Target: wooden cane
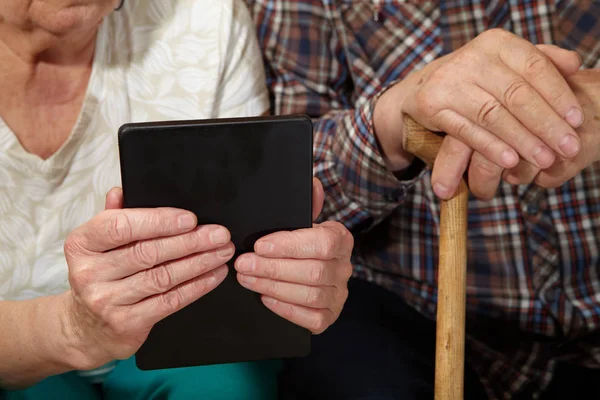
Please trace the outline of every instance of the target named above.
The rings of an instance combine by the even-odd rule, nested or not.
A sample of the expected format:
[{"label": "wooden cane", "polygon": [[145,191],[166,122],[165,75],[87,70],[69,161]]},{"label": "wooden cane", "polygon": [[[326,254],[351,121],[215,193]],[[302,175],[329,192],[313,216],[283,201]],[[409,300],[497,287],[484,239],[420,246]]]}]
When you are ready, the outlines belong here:
[{"label": "wooden cane", "polygon": [[[461,181],[458,190],[450,200],[441,202],[438,274],[438,291],[437,310],[435,376],[434,390],[436,400],[458,400],[464,398],[464,367],[466,296],[467,234],[467,213],[468,189],[465,182]],[[442,143],[442,137],[424,128],[410,117],[406,116],[404,123],[404,149],[419,158],[429,166],[433,166],[434,161]]]}]

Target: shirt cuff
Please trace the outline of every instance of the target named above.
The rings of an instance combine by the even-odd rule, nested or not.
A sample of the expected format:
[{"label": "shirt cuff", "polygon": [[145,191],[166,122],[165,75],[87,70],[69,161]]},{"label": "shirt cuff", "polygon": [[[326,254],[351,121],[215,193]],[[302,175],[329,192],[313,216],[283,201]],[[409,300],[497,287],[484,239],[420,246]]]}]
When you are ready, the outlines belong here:
[{"label": "shirt cuff", "polygon": [[[369,199],[362,199],[361,203],[367,200],[367,207],[373,209],[388,209],[402,203],[406,194],[413,185],[423,177],[426,172],[426,165],[416,158],[408,168],[402,171],[394,173],[388,169],[385,162],[374,132],[373,117],[375,105],[379,98],[385,91],[384,90],[354,110],[355,115],[351,122],[345,121],[345,123],[353,123],[355,127],[346,127],[356,133],[352,135],[336,135],[334,139],[334,153],[338,154],[346,161],[350,161],[348,165],[356,165],[355,170],[360,171],[359,176],[363,181],[359,186],[363,189],[359,192],[367,195]],[[351,144],[347,143],[348,138],[355,143]],[[391,83],[386,89],[392,86]]]}]

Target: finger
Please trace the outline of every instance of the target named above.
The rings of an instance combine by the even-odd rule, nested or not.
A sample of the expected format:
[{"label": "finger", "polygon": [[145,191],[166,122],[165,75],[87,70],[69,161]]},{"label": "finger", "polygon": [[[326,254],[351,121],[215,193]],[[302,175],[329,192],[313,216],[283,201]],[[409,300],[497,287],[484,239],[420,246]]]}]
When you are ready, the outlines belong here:
[{"label": "finger", "polygon": [[542,188],[556,188],[561,186],[568,181],[581,172],[581,171],[585,166],[578,163],[560,159],[548,169],[540,171],[533,181]]},{"label": "finger", "polygon": [[319,334],[326,330],[332,324],[333,324],[339,315],[328,309],[315,309],[292,304],[280,301],[267,296],[262,296],[262,300],[266,307],[278,315],[310,331],[315,334]]},{"label": "finger", "polygon": [[167,292],[150,297],[130,307],[132,315],[147,323],[151,326],[168,316],[194,302],[214,289],[224,280],[228,272],[227,266],[223,266],[184,283],[174,288]]},{"label": "finger", "polygon": [[351,234],[342,224],[335,222],[328,221],[311,228],[285,232],[279,232],[268,235],[258,240],[255,245],[255,252],[262,257],[276,258],[315,259],[328,260],[347,256],[351,253],[353,245],[353,239]]},{"label": "finger", "polygon": [[106,260],[104,264],[109,266],[102,271],[98,271],[99,276],[106,280],[113,280],[123,278],[172,260],[176,260],[192,254],[217,250],[230,251],[233,246],[230,242],[231,237],[229,231],[219,225],[204,225],[196,228],[192,231],[176,236],[140,241],[135,242],[103,254]]},{"label": "finger", "polygon": [[535,166],[525,160],[521,160],[518,165],[514,168],[503,172],[502,177],[506,182],[512,185],[517,185],[530,184],[541,170]]},{"label": "finger", "polygon": [[324,191],[323,187],[321,183],[317,178],[313,178],[313,196],[312,209],[313,211],[312,220],[315,221],[319,215],[321,213],[324,201]]},{"label": "finger", "polygon": [[75,246],[90,252],[104,252],[136,241],[178,235],[189,231],[197,226],[197,218],[193,213],[185,210],[170,208],[154,208],[150,209],[136,209],[106,210],[73,232],[71,240]]},{"label": "finger", "polygon": [[342,293],[336,286],[311,286],[279,281],[247,275],[237,274],[237,275],[238,282],[244,287],[255,292],[266,295],[281,301],[313,308],[331,308],[339,302],[338,295]]},{"label": "finger", "polygon": [[[450,107],[455,111],[455,118],[447,117],[442,120],[453,130],[451,134],[470,146],[474,151],[478,151],[489,160],[506,169],[515,167],[520,159],[514,149],[525,159],[543,168],[551,165],[554,160],[554,154],[537,135],[531,132],[510,112],[495,98],[480,88],[476,87],[467,87],[460,94],[461,101],[454,101]],[[460,116],[466,116],[468,120]]]},{"label": "finger", "polygon": [[[519,38],[511,42],[509,46],[501,47],[499,54],[500,58],[510,70],[515,71],[522,79],[517,79],[506,74],[496,76],[487,82],[499,84],[499,92],[496,98],[505,100],[509,109],[520,114],[519,119],[529,112],[534,112],[536,116],[551,117],[551,121],[548,121],[547,126],[552,126],[556,124],[557,133],[552,134],[554,140],[547,142],[554,150],[559,151],[559,144],[566,134],[575,135],[573,128],[579,127],[583,121],[583,111],[579,102],[564,78],[549,58],[541,51],[527,41]],[[553,115],[548,113],[548,108],[554,111]],[[523,78],[529,84],[523,84]],[[545,101],[541,103],[539,96]],[[533,87],[533,92],[528,88]],[[572,154],[564,154],[568,156]]]},{"label": "finger", "polygon": [[105,208],[106,210],[113,209],[119,209],[123,208],[123,193],[121,187],[114,187],[107,193],[106,197]]},{"label": "finger", "polygon": [[227,263],[232,257],[235,251],[234,245],[230,243],[220,249],[192,255],[147,269],[127,278],[112,283],[110,291],[117,304],[124,305],[134,304],[148,297],[166,292],[188,281],[196,278],[220,267]]},{"label": "finger", "polygon": [[281,281],[313,286],[322,285],[334,285],[337,281],[338,276],[337,272],[338,268],[323,260],[307,260],[287,259],[269,258],[261,257],[255,254],[249,253],[239,256],[235,263],[235,269],[241,274]]},{"label": "finger", "polygon": [[567,76],[571,75],[579,70],[582,64],[582,60],[580,55],[574,51],[567,50],[555,45],[543,44],[537,44],[536,48],[541,51],[552,61],[554,65],[563,76]]},{"label": "finger", "polygon": [[[570,97],[569,93],[574,97],[568,85],[564,92],[558,92],[564,89],[564,85],[550,89],[552,82],[545,83],[546,87],[543,92],[538,93],[539,88],[535,87],[541,85],[531,76],[522,77],[508,68],[493,68],[493,78],[486,77],[485,81],[480,80],[478,84],[492,95],[522,123],[525,128],[539,138],[551,149],[566,157],[575,156],[579,150],[580,145],[578,136],[573,129],[564,119],[566,114],[558,114],[551,105],[555,105],[561,98]],[[540,146],[534,148],[531,154],[524,155],[524,158],[542,168],[548,167],[553,160],[549,162],[546,149]],[[544,57],[540,56],[541,60],[548,64],[552,63]],[[553,100],[547,99],[551,96],[558,98]],[[548,94],[549,90],[554,90],[553,94]],[[554,72],[559,75],[558,71]]]},{"label": "finger", "polygon": [[475,152],[471,159],[468,172],[468,178],[469,188],[471,192],[476,197],[483,200],[488,200],[492,199],[497,191],[502,176],[503,168],[498,166],[485,158],[481,153]]},{"label": "finger", "polygon": [[431,180],[434,193],[440,198],[446,200],[453,196],[465,172],[472,154],[472,149],[461,141],[451,136],[446,136],[443,141],[437,156],[433,167]]}]

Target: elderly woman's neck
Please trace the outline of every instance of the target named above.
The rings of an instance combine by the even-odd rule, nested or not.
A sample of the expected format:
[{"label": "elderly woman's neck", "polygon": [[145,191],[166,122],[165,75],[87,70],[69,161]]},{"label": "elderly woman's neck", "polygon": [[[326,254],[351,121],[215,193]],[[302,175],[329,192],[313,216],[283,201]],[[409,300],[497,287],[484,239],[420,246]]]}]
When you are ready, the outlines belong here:
[{"label": "elderly woman's neck", "polygon": [[70,65],[87,64],[93,55],[97,26],[71,33],[62,37],[58,37],[48,32],[39,30],[24,31],[0,22],[0,55],[3,60],[11,58],[13,62],[3,63],[4,65],[21,66],[33,65],[40,62],[61,65]]},{"label": "elderly woman's neck", "polygon": [[5,95],[11,93],[18,98],[24,96],[23,101],[28,102],[27,98],[41,100],[53,103],[60,103],[67,102],[79,95],[86,85],[94,54],[96,33],[95,29],[62,38],[54,37],[45,32],[15,32],[13,28],[0,24],[0,83]]}]

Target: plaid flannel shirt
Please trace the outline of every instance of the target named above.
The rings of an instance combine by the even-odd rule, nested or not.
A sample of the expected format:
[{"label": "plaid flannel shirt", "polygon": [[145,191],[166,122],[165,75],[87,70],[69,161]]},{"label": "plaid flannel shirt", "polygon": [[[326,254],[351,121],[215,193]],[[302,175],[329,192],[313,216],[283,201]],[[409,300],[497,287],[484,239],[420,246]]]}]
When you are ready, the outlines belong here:
[{"label": "plaid flannel shirt", "polygon": [[[449,0],[445,1],[379,0],[379,14],[374,0],[246,0],[257,24],[259,40],[265,55],[267,76],[276,114],[305,113],[315,118],[315,172],[325,185],[326,197],[322,218],[341,221],[357,235],[353,260],[357,276],[371,280],[401,295],[408,303],[432,319],[436,310],[436,271],[439,231],[439,203],[432,191],[429,170],[417,171],[412,179],[400,180],[386,169],[373,133],[372,116],[377,95],[395,82],[437,58],[460,47],[488,28],[500,27],[513,32],[534,43],[553,43],[579,52],[586,68],[600,68],[600,1],[513,0]],[[557,360],[566,360],[592,367],[600,367],[600,163],[595,163],[559,189],[545,190],[533,185],[513,186],[503,183],[493,201],[469,200],[467,308],[467,361],[477,371],[491,398],[509,398],[518,392],[534,399],[550,380]]]}]

